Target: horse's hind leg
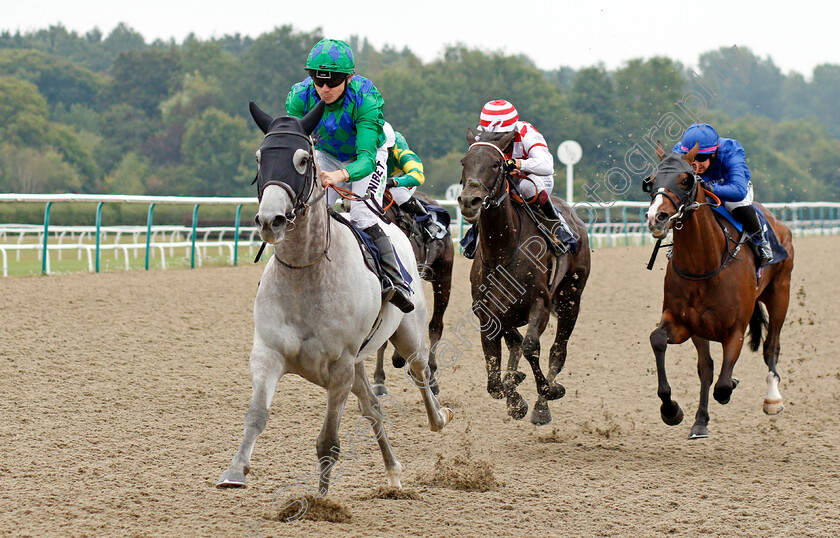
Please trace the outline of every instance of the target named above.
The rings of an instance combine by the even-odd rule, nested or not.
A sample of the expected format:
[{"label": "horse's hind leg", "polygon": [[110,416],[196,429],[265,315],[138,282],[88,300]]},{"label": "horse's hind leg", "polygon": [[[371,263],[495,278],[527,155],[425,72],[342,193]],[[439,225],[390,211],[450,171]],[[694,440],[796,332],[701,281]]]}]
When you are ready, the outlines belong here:
[{"label": "horse's hind leg", "polygon": [[533,372],[538,394],[548,400],[555,400],[561,398],[565,395],[565,389],[562,384],[547,380],[542,372],[539,362],[540,354],[540,343],[539,339],[547,324],[549,316],[549,309],[543,300],[537,299],[530,312],[530,322],[525,336],[523,340],[523,354],[530,364]]},{"label": "horse's hind leg", "polygon": [[764,412],[771,415],[777,414],[784,410],[784,402],[778,388],[780,377],[776,368],[780,350],[780,333],[785,319],[789,301],[789,274],[786,279],[780,280],[779,284],[773,284],[772,294],[767,289],[763,295],[763,299],[767,307],[769,318],[768,332],[763,347],[764,360],[768,368],[767,380],[767,390],[764,401],[763,408]]},{"label": "horse's hind leg", "polygon": [[377,351],[376,360],[376,365],[374,373],[374,381],[373,390],[376,395],[379,396],[387,394],[387,389],[385,385],[384,360],[384,354],[388,343],[384,343]]},{"label": "horse's hind leg", "polygon": [[323,425],[316,442],[316,449],[319,466],[319,496],[325,496],[328,491],[331,472],[340,454],[339,426],[349,394],[355,382],[356,372],[354,366],[354,358],[347,356],[342,356],[336,361],[331,363],[328,368],[329,381],[327,385],[327,407]]},{"label": "horse's hind leg", "polygon": [[282,367],[282,361],[273,352],[255,349],[251,351],[250,366],[252,385],[252,396],[249,408],[245,416],[243,440],[228,469],[222,475],[217,483],[217,487],[244,487],[246,483],[246,476],[250,470],[250,459],[257,438],[266,426],[269,414],[268,409],[274,394],[277,382],[283,374]]},{"label": "horse's hind leg", "polygon": [[403,357],[407,357],[407,368],[406,373],[418,388],[421,394],[426,409],[431,431],[440,431],[452,418],[453,414],[450,409],[441,407],[431,389],[430,371],[428,365],[428,350],[422,341],[421,331],[419,329],[420,324],[410,316],[405,316],[400,326],[391,338],[394,347]]},{"label": "horse's hind leg", "polygon": [[701,384],[699,405],[695,418],[695,422],[690,431],[689,439],[708,438],[708,431],[707,427],[709,419],[708,407],[709,399],[709,392],[714,376],[714,366],[709,347],[709,341],[698,337],[692,337],[692,341],[698,353],[698,362],[697,369]]},{"label": "horse's hind leg", "polygon": [[388,486],[401,488],[400,480],[402,471],[402,466],[396,459],[386,432],[383,419],[384,415],[381,409],[379,401],[367,379],[363,361],[355,365],[355,377],[352,390],[358,399],[361,413],[371,424],[374,436],[379,445],[384,461]]},{"label": "horse's hind leg", "polygon": [[[564,367],[567,355],[567,345],[576,323],[580,309],[580,300],[585,282],[581,281],[568,274],[558,289],[559,299],[553,303],[554,311],[557,316],[557,328],[554,341],[549,351],[549,367],[547,381],[552,382]],[[530,420],[534,425],[547,425],[553,420],[545,397],[540,395],[535,405]]]}]

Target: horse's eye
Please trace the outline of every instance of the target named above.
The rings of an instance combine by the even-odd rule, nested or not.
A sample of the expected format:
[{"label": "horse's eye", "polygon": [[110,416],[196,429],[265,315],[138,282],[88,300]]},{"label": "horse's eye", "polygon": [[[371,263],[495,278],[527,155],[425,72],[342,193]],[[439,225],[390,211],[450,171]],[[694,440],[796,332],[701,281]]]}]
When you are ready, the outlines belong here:
[{"label": "horse's eye", "polygon": [[255,156],[257,163],[260,163],[261,155],[261,154],[260,150],[257,150],[255,154]]},{"label": "horse's eye", "polygon": [[493,169],[499,169],[500,165],[499,163],[494,163],[493,165]]}]

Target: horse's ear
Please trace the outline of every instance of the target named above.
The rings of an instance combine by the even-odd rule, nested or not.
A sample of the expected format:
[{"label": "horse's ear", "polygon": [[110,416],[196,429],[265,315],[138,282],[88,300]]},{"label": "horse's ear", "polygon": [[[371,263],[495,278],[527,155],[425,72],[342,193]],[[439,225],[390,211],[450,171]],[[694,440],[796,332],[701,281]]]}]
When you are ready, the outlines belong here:
[{"label": "horse's ear", "polygon": [[699,142],[696,142],[694,146],[692,148],[683,158],[690,164],[694,161],[699,150]]},{"label": "horse's ear", "polygon": [[665,157],[666,153],[662,144],[661,141],[657,141],[656,153],[660,161]]},{"label": "horse's ear", "polygon": [[273,120],[273,118],[258,107],[252,100],[249,104],[249,109],[252,116],[257,126],[261,129],[263,133],[267,133],[270,125]]},{"label": "horse's ear", "polygon": [[471,127],[468,127],[467,130],[466,135],[466,139],[468,143],[468,145],[471,145],[478,140],[474,132]]},{"label": "horse's ear", "polygon": [[323,115],[325,107],[325,102],[321,99],[316,106],[311,110],[300,120],[302,128],[307,135],[311,134],[320,121]]}]

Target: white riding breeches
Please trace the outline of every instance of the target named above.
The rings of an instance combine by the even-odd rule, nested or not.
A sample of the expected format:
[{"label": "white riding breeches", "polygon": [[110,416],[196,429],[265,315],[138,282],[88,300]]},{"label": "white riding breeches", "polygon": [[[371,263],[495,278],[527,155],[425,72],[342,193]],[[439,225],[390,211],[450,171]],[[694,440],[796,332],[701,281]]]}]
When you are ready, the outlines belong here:
[{"label": "white riding breeches", "polygon": [[[376,159],[376,167],[371,174],[357,181],[341,183],[337,186],[350,190],[357,196],[364,196],[370,191],[371,199],[366,202],[370,204],[374,201],[381,208],[385,189],[386,167],[388,152],[385,146],[377,148]],[[368,206],[364,201],[350,201],[349,220],[355,225],[363,230],[380,222],[379,218]],[[316,149],[315,153],[318,166],[325,171],[334,171],[343,168],[352,161],[341,162],[331,155]],[[329,189],[325,198],[329,207],[333,206],[338,199],[339,195],[334,189]]]},{"label": "white riding breeches", "polygon": [[735,208],[752,205],[754,198],[753,187],[751,181],[748,184],[747,194],[743,200],[732,202],[727,201],[723,202],[726,209],[731,212]]},{"label": "white riding breeches", "polygon": [[393,187],[388,189],[393,197],[395,203],[399,206],[408,201],[411,197],[416,189],[416,187]]},{"label": "white riding breeches", "polygon": [[539,176],[532,174],[528,174],[528,178],[519,180],[518,188],[521,194],[525,200],[529,200],[537,195],[538,192],[546,191],[550,196],[554,186],[554,180],[553,176]]}]

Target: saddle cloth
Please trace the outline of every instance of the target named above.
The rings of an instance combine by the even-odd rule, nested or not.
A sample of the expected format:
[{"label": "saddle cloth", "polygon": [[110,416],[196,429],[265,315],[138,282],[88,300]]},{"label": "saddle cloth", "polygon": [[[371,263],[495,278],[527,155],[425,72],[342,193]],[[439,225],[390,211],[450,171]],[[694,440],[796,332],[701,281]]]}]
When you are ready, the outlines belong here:
[{"label": "saddle cloth", "polygon": [[[762,210],[754,204],[753,205],[759,219],[760,225],[764,231],[769,242],[773,253],[773,260],[767,265],[771,265],[780,262],[788,257],[788,253],[777,237],[774,230],[769,224]],[[711,208],[734,225],[738,232],[743,232],[743,225],[735,219],[733,215],[721,204],[720,206]]]},{"label": "saddle cloth", "polygon": [[[390,283],[384,275],[384,271],[381,266],[380,253],[373,240],[367,233],[357,227],[339,213],[330,208],[329,213],[332,218],[350,229],[356,239],[368,269],[378,277],[384,287],[390,286]],[[395,256],[399,265],[400,272],[407,285],[411,284],[413,280],[411,276],[406,270],[395,248]]]}]

